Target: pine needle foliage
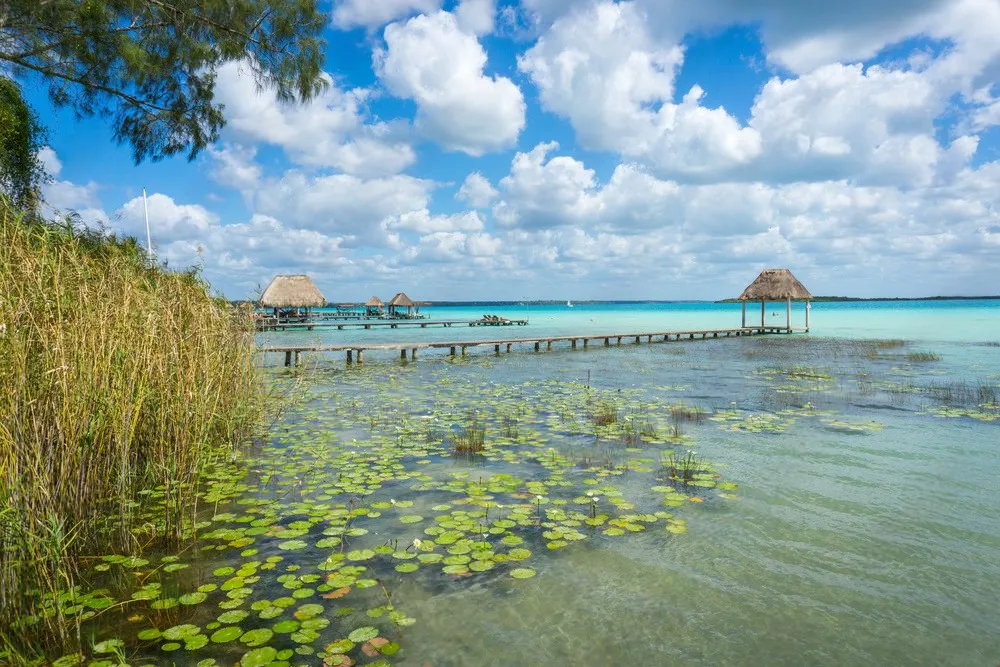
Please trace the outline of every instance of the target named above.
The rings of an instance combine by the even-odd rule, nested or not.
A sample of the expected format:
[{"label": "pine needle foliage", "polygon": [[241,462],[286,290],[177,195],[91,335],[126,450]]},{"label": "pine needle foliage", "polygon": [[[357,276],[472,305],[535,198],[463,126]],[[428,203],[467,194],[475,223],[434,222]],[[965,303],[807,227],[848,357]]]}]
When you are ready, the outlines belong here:
[{"label": "pine needle foliage", "polygon": [[324,43],[320,36],[327,19],[312,0],[6,0],[0,4],[0,70],[11,69],[17,78],[37,78],[47,85],[51,101],[58,107],[69,107],[80,117],[97,115],[111,120],[116,141],[131,144],[135,161],[156,160],[186,151],[190,160],[216,139],[224,121],[221,106],[213,101],[217,67],[226,62],[240,62],[260,86],[273,89],[280,101],[309,100],[329,83],[322,73]]}]

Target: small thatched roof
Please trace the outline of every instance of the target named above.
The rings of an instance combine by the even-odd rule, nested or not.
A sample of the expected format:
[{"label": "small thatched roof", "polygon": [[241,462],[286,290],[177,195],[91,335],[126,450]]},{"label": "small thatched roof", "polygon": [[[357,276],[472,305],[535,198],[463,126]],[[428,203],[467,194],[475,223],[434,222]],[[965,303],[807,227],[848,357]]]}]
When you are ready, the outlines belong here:
[{"label": "small thatched roof", "polygon": [[412,307],[416,305],[405,293],[397,293],[389,302],[389,306],[400,307]]},{"label": "small thatched roof", "polygon": [[768,300],[781,301],[788,298],[797,299],[813,299],[811,294],[788,269],[765,269],[744,291],[738,299],[743,300]]},{"label": "small thatched roof", "polygon": [[370,307],[382,307],[386,304],[377,296],[372,296],[365,304],[365,306]]},{"label": "small thatched roof", "polygon": [[279,275],[274,277],[264,292],[260,300],[261,306],[270,308],[321,307],[326,305],[326,300],[310,277],[304,275]]}]

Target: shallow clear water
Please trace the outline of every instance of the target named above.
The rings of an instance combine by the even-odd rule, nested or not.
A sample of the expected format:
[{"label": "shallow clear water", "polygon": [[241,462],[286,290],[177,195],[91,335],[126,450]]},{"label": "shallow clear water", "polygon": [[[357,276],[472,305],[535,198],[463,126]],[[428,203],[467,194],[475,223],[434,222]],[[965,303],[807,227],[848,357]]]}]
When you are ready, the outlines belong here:
[{"label": "shallow clear water", "polygon": [[[217,568],[254,562],[242,598],[211,590],[203,603],[147,613],[138,625],[102,623],[95,639],[121,635],[138,663],[191,664],[209,658],[231,665],[250,649],[238,640],[163,652],[163,639],[136,642],[130,632],[190,623],[212,636],[212,622],[227,608],[248,611],[241,632],[291,619],[296,606],[263,620],[253,605],[313,587],[293,604],[322,603],[325,624],[314,638],[277,633],[265,645],[298,653],[265,657],[291,664],[319,664],[326,645],[368,625],[401,647],[392,657],[366,657],[355,646],[349,654],[362,665],[381,659],[399,665],[993,665],[1000,661],[1000,488],[1000,412],[993,392],[1000,383],[1000,347],[984,344],[1000,337],[1000,307],[980,302],[924,305],[821,304],[813,310],[813,334],[492,355],[492,349],[454,360],[432,353],[412,364],[389,359],[348,369],[339,358],[314,357],[302,399],[273,429],[273,439],[256,456],[219,471],[218,482],[241,485],[207,498],[201,537],[180,559],[191,566],[163,579],[163,597],[230,580]],[[503,329],[517,336],[730,326],[740,307],[699,305],[577,307],[532,312],[530,328]],[[492,560],[484,572],[446,572],[440,563],[420,561],[416,572],[397,571],[416,554],[463,552],[433,531],[443,521],[500,554],[511,553],[501,538],[516,537],[531,554],[525,560]],[[713,465],[715,487],[671,482],[662,468],[669,452],[690,452]],[[480,457],[453,457],[448,452],[471,425],[483,426],[486,451]],[[328,339],[469,335],[464,330],[320,333]],[[353,577],[379,582],[367,589],[349,578],[327,579],[347,564],[368,568]],[[575,523],[563,548],[547,548],[561,536],[544,533]],[[681,403],[702,413],[686,421],[670,411]],[[405,620],[377,615],[388,599]],[[509,576],[514,567],[533,569],[536,576],[521,580]],[[602,426],[598,417],[611,405],[616,423]],[[583,525],[580,518],[608,514],[601,526]],[[390,543],[397,555],[360,553]],[[256,517],[264,527],[250,536],[240,532]],[[468,315],[515,313],[479,306]],[[507,526],[494,523],[510,515],[524,518]],[[874,343],[865,339],[892,337],[905,343]],[[261,567],[267,557],[281,557],[272,570]],[[486,515],[455,519],[455,510]],[[618,519],[627,530],[605,532]],[[305,337],[278,333],[273,340]],[[344,586],[344,597],[325,597]],[[358,515],[345,525],[345,509]]]}]

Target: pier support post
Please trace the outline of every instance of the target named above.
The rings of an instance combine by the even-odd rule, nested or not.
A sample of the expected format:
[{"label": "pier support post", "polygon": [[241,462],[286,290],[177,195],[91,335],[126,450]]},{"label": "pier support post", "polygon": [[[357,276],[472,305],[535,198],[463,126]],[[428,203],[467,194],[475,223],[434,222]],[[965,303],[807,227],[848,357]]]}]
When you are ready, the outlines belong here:
[{"label": "pier support post", "polygon": [[463,357],[467,355],[467,348],[466,346],[462,346],[461,349],[461,353]]},{"label": "pier support post", "polygon": [[353,362],[353,351],[351,350],[347,350],[346,353],[346,359],[348,364],[352,364]]},{"label": "pier support post", "polygon": [[807,300],[806,303],[805,326],[805,331],[808,333],[810,329],[810,320],[811,302]]},{"label": "pier support post", "polygon": [[651,335],[647,337],[647,343],[652,343],[653,338]]},{"label": "pier support post", "polygon": [[588,343],[589,343],[588,339],[584,338],[583,341],[583,345],[584,349],[588,348]]},{"label": "pier support post", "polygon": [[358,351],[357,349],[357,363],[359,364],[363,363],[363,350],[359,349]]},{"label": "pier support post", "polygon": [[552,341],[547,341],[547,345],[546,349],[549,350],[553,349],[552,348]]},{"label": "pier support post", "polygon": [[450,356],[454,357],[455,355],[456,357],[456,348],[455,346],[451,346],[450,349]]},{"label": "pier support post", "polygon": [[535,342],[534,345],[534,349],[537,353],[540,349],[540,344],[539,342]]},{"label": "pier support post", "polygon": [[637,344],[640,344],[641,340],[639,336],[636,336],[634,341],[636,345]]},{"label": "pier support post", "polygon": [[761,301],[761,327],[765,327],[766,302],[763,298]]},{"label": "pier support post", "polygon": [[610,345],[610,340],[609,338],[605,338],[604,341],[604,345],[605,347],[609,347]]},{"label": "pier support post", "polygon": [[294,364],[297,368],[300,364],[300,351],[296,350],[294,356]]},{"label": "pier support post", "polygon": [[415,348],[414,347],[411,351],[411,360],[416,360],[417,356],[417,349]]},{"label": "pier support post", "polygon": [[577,347],[577,341],[576,339],[572,339],[571,343],[571,347],[572,349],[576,349]]},{"label": "pier support post", "polygon": [[746,326],[746,301],[742,301],[741,303],[742,307],[742,321],[741,328],[745,328]]},{"label": "pier support post", "polygon": [[407,359],[406,351],[405,349],[401,349],[400,353],[400,357],[403,362]]},{"label": "pier support post", "polygon": [[495,352],[498,356],[500,353],[500,346],[501,345],[497,344],[495,346]]},{"label": "pier support post", "polygon": [[787,297],[786,302],[786,327],[789,333],[791,331],[791,297]]},{"label": "pier support post", "polygon": [[285,361],[284,363],[285,367],[290,367],[292,362],[291,360],[292,358],[292,352],[290,351],[286,351],[285,354]]},{"label": "pier support post", "polygon": [[622,341],[622,337],[618,336],[617,339],[616,343],[620,346]]}]

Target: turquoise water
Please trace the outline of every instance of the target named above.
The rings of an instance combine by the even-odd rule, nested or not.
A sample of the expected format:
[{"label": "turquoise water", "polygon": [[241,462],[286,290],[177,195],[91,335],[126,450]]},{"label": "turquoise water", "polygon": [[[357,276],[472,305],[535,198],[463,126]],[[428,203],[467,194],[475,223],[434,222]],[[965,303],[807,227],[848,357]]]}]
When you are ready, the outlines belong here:
[{"label": "turquoise water", "polygon": [[[138,601],[89,631],[94,641],[121,636],[133,664],[336,664],[336,642],[352,637],[349,660],[362,664],[457,666],[472,665],[996,665],[1000,660],[1000,488],[1000,302],[815,304],[810,334],[492,354],[492,347],[457,358],[430,351],[413,363],[373,352],[362,366],[347,366],[340,355],[311,355],[306,369],[269,369],[278,382],[299,381],[300,399],[283,414],[259,448],[214,473],[199,512],[203,528],[167,573],[155,554],[124,579],[142,582],[153,603]],[[738,304],[581,304],[574,307],[483,306],[428,309],[435,320],[529,313],[530,327],[276,333],[263,337],[272,342],[446,340],[728,327],[739,323]],[[365,655],[361,643],[373,632],[391,642],[392,656]],[[677,457],[697,458],[688,482],[670,476]],[[483,452],[456,456],[454,448],[481,432]]]},{"label": "turquoise water", "polygon": [[[421,310],[432,321],[478,319],[485,314],[530,321],[528,327],[478,328],[463,327],[439,328],[404,327],[397,329],[359,329],[277,332],[262,338],[277,343],[303,342],[338,343],[479,340],[506,337],[554,336],[728,328],[741,326],[740,304],[699,303],[594,303],[576,304],[571,308],[564,305],[511,305],[431,306]],[[920,342],[985,342],[1000,339],[1000,300],[955,301],[813,303],[809,320],[813,336],[841,338],[902,338]],[[764,323],[781,326],[786,322],[785,305],[768,303]],[[793,327],[805,327],[804,304],[794,302],[792,316]],[[747,306],[747,322],[752,326],[760,321],[760,307],[758,302]]]}]

